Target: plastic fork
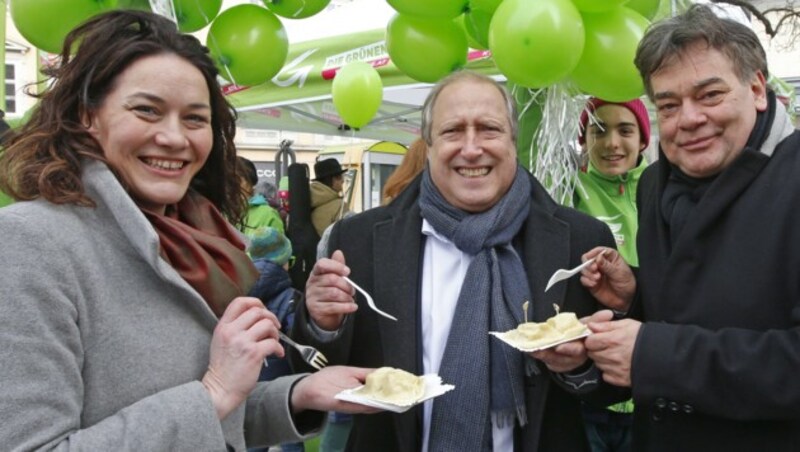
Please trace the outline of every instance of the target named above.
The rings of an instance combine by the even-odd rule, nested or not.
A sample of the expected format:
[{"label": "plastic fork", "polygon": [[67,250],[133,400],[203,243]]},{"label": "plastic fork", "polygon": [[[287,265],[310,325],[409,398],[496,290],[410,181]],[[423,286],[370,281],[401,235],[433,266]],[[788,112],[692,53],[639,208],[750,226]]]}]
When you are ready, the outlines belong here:
[{"label": "plastic fork", "polygon": [[397,321],[397,318],[380,310],[376,305],[373,299],[370,294],[360,287],[350,279],[345,276],[343,278],[358,291],[364,296],[369,306],[377,313],[383,316],[392,320]]},{"label": "plastic fork", "polygon": [[[545,289],[545,292],[551,288],[554,285],[559,282],[569,278],[578,273],[595,261],[596,257],[588,260],[584,262],[578,266],[572,269],[559,269],[553,274],[549,280]],[[602,255],[603,253],[599,254]]]},{"label": "plastic fork", "polygon": [[326,357],[321,352],[315,348],[310,346],[298,344],[282,332],[279,331],[280,338],[298,351],[304,361],[314,368],[319,370],[326,366],[328,361]]}]

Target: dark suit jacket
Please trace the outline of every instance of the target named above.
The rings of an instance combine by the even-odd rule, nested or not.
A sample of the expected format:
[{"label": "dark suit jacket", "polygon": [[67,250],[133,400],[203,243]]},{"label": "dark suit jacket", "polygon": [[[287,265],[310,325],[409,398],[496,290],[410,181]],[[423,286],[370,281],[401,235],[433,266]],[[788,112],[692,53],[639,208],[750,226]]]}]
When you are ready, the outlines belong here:
[{"label": "dark suit jacket", "polygon": [[638,247],[640,260],[639,283],[644,321],[634,349],[631,378],[636,409],[634,415],[634,449],[648,451],[800,451],[800,262],[800,131],[794,131],[770,156],[751,150],[745,151],[718,176],[693,211],[676,242],[671,245],[668,226],[661,212],[661,198],[671,170],[664,157],[644,172],[639,188],[640,223]]},{"label": "dark suit jacket", "polygon": [[[353,280],[371,294],[381,309],[397,317],[397,322],[377,316],[358,295],[359,310],[355,315],[349,316],[333,342],[320,342],[308,326],[307,310],[299,305],[295,328],[298,339],[320,348],[332,363],[369,367],[391,366],[422,375],[419,288],[421,284],[421,260],[424,243],[421,232],[422,220],[418,203],[420,181],[419,177],[388,206],[374,209],[341,221],[333,228],[328,250],[343,250]],[[591,314],[599,307],[576,277],[543,292],[549,278],[556,269],[574,267],[580,263],[582,254],[598,245],[613,247],[614,241],[606,225],[584,214],[556,204],[532,176],[531,211],[516,244],[522,250],[533,298],[534,321],[543,321],[554,314],[553,304],[559,305],[564,312],[576,312],[579,317]],[[588,449],[580,415],[578,398],[554,383],[545,366],[540,364],[541,374],[525,380],[529,424],[524,429],[517,429],[515,441],[517,451],[579,451]],[[422,405],[401,414],[385,413],[356,416],[348,445],[350,451],[418,451],[421,446]]]}]

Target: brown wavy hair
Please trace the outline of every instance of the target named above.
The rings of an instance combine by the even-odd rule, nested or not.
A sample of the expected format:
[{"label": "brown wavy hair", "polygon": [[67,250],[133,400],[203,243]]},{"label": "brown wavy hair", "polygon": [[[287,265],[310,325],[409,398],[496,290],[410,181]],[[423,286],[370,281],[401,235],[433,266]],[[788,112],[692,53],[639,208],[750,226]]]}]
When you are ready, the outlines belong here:
[{"label": "brown wavy hair", "polygon": [[217,80],[218,72],[205,47],[195,37],[179,33],[174,23],[161,16],[143,11],[117,10],[96,16],[69,33],[65,40],[58,63],[44,71],[48,79],[40,83],[46,87],[41,94],[30,94],[40,100],[28,121],[10,139],[0,159],[0,188],[17,200],[30,200],[41,198],[56,204],[72,203],[85,206],[94,206],[95,202],[86,195],[81,179],[82,159],[88,158],[107,162],[102,148],[90,134],[82,120],[98,109],[113,87],[118,76],[135,62],[144,57],[163,54],[173,54],[186,60],[202,73],[209,90],[213,139],[212,149],[205,164],[191,182],[191,188],[206,197],[234,223],[239,223],[247,205],[247,199],[239,184],[241,176],[237,170],[234,142],[236,113],[223,95]]},{"label": "brown wavy hair", "polygon": [[401,163],[388,178],[384,187],[383,194],[383,204],[387,204],[393,199],[424,169],[426,161],[428,148],[425,142],[422,138],[417,138],[409,147]]}]

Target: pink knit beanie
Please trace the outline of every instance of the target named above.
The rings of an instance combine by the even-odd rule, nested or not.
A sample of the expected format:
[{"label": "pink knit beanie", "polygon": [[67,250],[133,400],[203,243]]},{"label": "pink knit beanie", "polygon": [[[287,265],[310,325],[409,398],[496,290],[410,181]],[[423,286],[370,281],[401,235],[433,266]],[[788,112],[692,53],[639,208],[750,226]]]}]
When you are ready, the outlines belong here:
[{"label": "pink knit beanie", "polygon": [[585,142],[585,136],[590,112],[594,113],[598,108],[604,105],[618,105],[626,108],[633,113],[637,121],[640,130],[641,140],[645,145],[649,145],[650,133],[650,122],[648,113],[644,104],[640,99],[636,99],[625,102],[613,102],[605,101],[595,97],[590,98],[580,116],[579,142],[582,146]]}]

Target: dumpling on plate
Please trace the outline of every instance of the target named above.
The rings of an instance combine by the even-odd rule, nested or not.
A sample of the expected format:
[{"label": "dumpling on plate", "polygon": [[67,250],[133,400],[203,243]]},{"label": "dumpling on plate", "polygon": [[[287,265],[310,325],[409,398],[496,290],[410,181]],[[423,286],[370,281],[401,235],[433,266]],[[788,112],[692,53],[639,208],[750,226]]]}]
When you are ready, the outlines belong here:
[{"label": "dumpling on plate", "polygon": [[580,335],[587,331],[587,327],[579,321],[575,313],[569,312],[564,312],[552,317],[547,320],[547,324],[551,325],[560,332],[563,333],[564,337],[572,337]]},{"label": "dumpling on plate", "polygon": [[529,349],[537,348],[543,345],[557,341],[564,337],[563,333],[558,330],[548,323],[540,323],[528,322],[520,324],[516,329],[507,332],[507,339],[516,343],[520,348]]},{"label": "dumpling on plate", "polygon": [[401,369],[389,367],[382,367],[367,375],[364,386],[353,393],[360,396],[369,398],[386,403],[403,406],[414,404],[423,397],[425,389],[425,385],[423,377],[417,376]]},{"label": "dumpling on plate", "polygon": [[501,333],[491,333],[518,349],[530,351],[542,348],[550,345],[588,334],[588,328],[579,321],[575,313],[566,312],[555,315],[544,322],[524,322],[514,329]]}]

